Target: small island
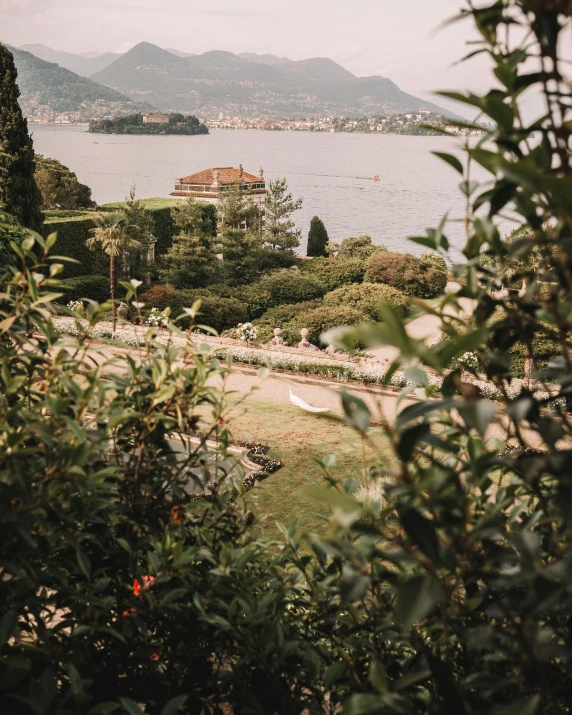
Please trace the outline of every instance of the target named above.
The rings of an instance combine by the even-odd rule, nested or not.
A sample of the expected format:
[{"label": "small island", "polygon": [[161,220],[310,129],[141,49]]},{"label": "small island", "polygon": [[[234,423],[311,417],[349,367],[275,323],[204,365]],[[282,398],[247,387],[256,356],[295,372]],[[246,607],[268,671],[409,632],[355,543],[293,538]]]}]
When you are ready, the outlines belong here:
[{"label": "small island", "polygon": [[186,116],[180,113],[162,114],[144,114],[140,113],[108,119],[94,120],[90,122],[88,131],[92,133],[119,134],[138,134],[161,135],[171,134],[178,135],[196,135],[209,133],[209,128],[194,115]]}]

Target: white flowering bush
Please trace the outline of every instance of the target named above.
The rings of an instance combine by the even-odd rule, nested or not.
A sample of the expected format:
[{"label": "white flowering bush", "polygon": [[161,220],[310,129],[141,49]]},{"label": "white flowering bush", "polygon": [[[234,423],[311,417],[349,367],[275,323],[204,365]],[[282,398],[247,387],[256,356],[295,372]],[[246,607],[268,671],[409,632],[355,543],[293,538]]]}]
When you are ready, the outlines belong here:
[{"label": "white flowering bush", "polygon": [[75,312],[83,312],[84,307],[82,301],[72,300],[67,303],[67,308]]},{"label": "white flowering bush", "polygon": [[475,374],[479,372],[481,368],[478,358],[474,352],[464,352],[455,360],[452,366]]},{"label": "white flowering bush", "polygon": [[146,319],[147,324],[152,327],[165,327],[168,325],[169,321],[168,317],[165,313],[165,311],[160,311],[157,308],[153,307],[148,315]]},{"label": "white flowering bush", "polygon": [[235,331],[237,338],[240,340],[248,343],[256,340],[257,336],[257,329],[252,323],[248,322],[246,323],[240,323],[237,327]]}]

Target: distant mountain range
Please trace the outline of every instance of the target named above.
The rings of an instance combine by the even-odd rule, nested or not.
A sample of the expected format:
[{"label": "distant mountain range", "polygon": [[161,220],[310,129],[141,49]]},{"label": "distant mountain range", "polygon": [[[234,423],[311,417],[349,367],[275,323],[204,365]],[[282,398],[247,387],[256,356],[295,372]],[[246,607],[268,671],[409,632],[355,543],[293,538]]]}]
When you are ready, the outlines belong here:
[{"label": "distant mountain range", "polygon": [[166,111],[186,112],[208,117],[221,112],[225,115],[283,117],[338,114],[355,116],[359,115],[416,110],[424,107],[433,111],[445,111],[435,105],[401,91],[391,80],[379,76],[357,77],[327,57],[295,61],[271,55],[237,54],[221,51],[210,51],[202,54],[183,57],[148,43],[141,43],[92,76],[94,80],[111,87],[135,99],[143,99]]},{"label": "distant mountain range", "polygon": [[81,55],[57,51],[44,45],[26,45],[20,49],[31,53],[41,60],[53,63],[114,90],[130,100],[166,112],[183,112],[205,117],[220,114],[227,116],[290,118],[316,115],[323,116],[334,115],[359,116],[422,109],[451,114],[436,105],[403,92],[390,80],[380,76],[358,77],[327,57],[296,61],[270,54],[240,53],[217,51],[194,54],[171,48],[167,50],[143,41],[125,54],[87,52]]},{"label": "distant mountain range", "polygon": [[88,121],[92,119],[154,110],[151,105],[135,101],[111,88],[79,75],[54,63],[45,61],[28,52],[11,47],[18,73],[18,83],[21,93],[20,104],[25,115],[31,120],[50,121],[65,119],[69,121]]}]

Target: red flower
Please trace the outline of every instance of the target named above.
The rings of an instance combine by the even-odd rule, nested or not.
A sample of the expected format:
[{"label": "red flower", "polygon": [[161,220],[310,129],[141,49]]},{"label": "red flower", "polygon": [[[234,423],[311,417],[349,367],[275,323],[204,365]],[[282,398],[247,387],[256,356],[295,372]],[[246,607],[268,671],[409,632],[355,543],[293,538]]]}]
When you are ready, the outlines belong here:
[{"label": "red flower", "polygon": [[134,579],[133,584],[133,595],[140,598],[142,600],[141,592],[142,588],[146,590],[154,583],[155,577],[151,575],[146,575],[142,577],[142,581],[143,587],[138,579]]}]

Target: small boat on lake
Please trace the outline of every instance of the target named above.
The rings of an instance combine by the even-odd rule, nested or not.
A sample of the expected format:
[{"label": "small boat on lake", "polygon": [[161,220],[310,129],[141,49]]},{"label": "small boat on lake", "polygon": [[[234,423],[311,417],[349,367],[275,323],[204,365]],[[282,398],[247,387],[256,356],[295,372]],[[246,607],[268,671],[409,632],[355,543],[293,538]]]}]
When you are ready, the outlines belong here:
[{"label": "small boat on lake", "polygon": [[375,182],[379,182],[380,181],[380,177],[376,175],[376,176],[373,177],[373,181]]}]

